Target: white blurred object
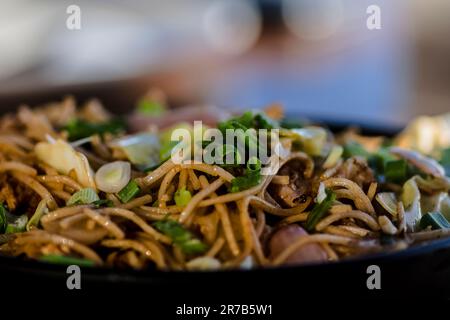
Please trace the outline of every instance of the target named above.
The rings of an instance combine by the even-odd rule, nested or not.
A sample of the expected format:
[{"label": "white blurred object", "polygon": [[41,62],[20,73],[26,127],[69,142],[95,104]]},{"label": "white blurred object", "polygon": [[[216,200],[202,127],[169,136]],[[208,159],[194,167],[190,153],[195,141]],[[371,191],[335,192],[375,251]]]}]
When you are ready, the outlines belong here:
[{"label": "white blurred object", "polygon": [[213,48],[222,53],[235,55],[243,53],[251,48],[257,41],[261,31],[261,18],[257,8],[252,1],[232,0],[215,0],[210,4],[205,13],[203,22],[205,35],[208,42]]},{"label": "white blurred object", "polygon": [[41,57],[41,50],[42,44],[50,27],[51,16],[54,12],[49,8],[45,8],[41,5],[34,3],[27,2],[27,10],[24,10],[24,5],[23,1],[13,0],[1,0],[0,21],[0,80],[10,77],[34,65]]},{"label": "white blurred object", "polygon": [[288,28],[292,33],[301,38],[307,40],[322,40],[328,38],[337,32],[343,24],[344,16],[344,10],[342,0],[283,0],[282,11],[284,20]]}]

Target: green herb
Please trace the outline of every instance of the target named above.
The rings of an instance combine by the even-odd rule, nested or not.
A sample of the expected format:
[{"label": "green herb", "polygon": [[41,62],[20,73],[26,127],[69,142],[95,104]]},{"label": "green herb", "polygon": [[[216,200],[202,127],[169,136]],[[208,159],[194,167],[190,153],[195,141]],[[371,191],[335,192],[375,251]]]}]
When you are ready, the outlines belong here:
[{"label": "green herb", "polygon": [[153,224],[155,228],[172,239],[173,243],[181,249],[184,253],[189,254],[193,254],[202,253],[208,248],[205,244],[198,239],[193,236],[191,232],[186,229],[179,223],[173,220],[166,219],[158,221]]},{"label": "green herb", "polygon": [[0,205],[0,234],[4,233],[8,224],[7,217],[7,213],[8,211],[3,204],[2,202]]},{"label": "green herb", "polygon": [[378,151],[370,155],[368,159],[368,162],[371,168],[374,169],[377,174],[384,174],[386,167],[387,162],[392,161],[397,159],[390,153],[388,149],[384,148],[380,148]]},{"label": "green herb", "polygon": [[131,180],[123,189],[118,192],[118,196],[122,203],[127,203],[135,197],[140,193],[140,188],[135,180]]},{"label": "green herb", "polygon": [[259,159],[255,158],[251,158],[247,163],[247,167],[245,170],[244,175],[234,178],[231,182],[231,192],[237,192],[245,190],[250,188],[259,184],[261,180],[261,163]]},{"label": "green herb", "polygon": [[442,229],[448,229],[450,228],[450,224],[447,220],[441,213],[437,212],[430,212],[424,215],[423,215],[420,221],[420,225],[421,229],[426,229],[426,228],[431,226],[432,231],[433,230]]},{"label": "green herb", "polygon": [[183,207],[187,205],[188,204],[192,197],[191,193],[185,188],[181,188],[175,192],[174,199],[177,206]]},{"label": "green herb", "polygon": [[95,190],[91,188],[85,188],[78,191],[71,196],[67,202],[67,206],[83,204],[90,204],[96,201],[100,200],[100,199]]},{"label": "green herb", "polygon": [[303,121],[296,120],[292,119],[283,119],[280,124],[281,129],[282,128],[289,129],[295,129],[302,128],[307,125],[307,122]]},{"label": "green herb", "polygon": [[26,226],[28,221],[28,218],[26,214],[19,216],[18,217],[10,215],[7,227],[6,228],[5,233],[16,233],[23,232],[26,230]]},{"label": "green herb", "polygon": [[77,265],[81,267],[92,267],[96,264],[95,263],[94,261],[82,258],[71,257],[67,256],[52,254],[48,254],[50,255],[45,255],[39,258],[39,260],[45,262],[54,264],[65,265]]},{"label": "green herb", "polygon": [[148,98],[143,98],[138,101],[136,110],[140,113],[147,116],[158,117],[162,115],[167,111],[165,106],[153,100],[147,99]]},{"label": "green herb", "polygon": [[359,143],[354,141],[351,141],[346,143],[343,147],[344,147],[343,157],[345,158],[349,158],[355,156],[360,156],[366,158],[370,157],[370,153]]},{"label": "green herb", "polygon": [[402,183],[406,181],[408,177],[408,166],[407,162],[403,159],[399,160],[387,161],[385,165],[384,175],[386,179],[387,182],[398,183]]},{"label": "green herb", "polygon": [[26,227],[28,220],[28,218],[26,214],[19,216],[14,215],[9,212],[2,202],[0,205],[0,234],[8,234],[22,232],[26,231]]},{"label": "green herb", "polygon": [[173,149],[178,145],[179,141],[168,141],[167,143],[163,143],[160,148],[159,153],[160,163],[167,161],[171,156],[172,152]]},{"label": "green herb", "polygon": [[73,141],[88,137],[97,134],[101,135],[107,133],[111,133],[116,134],[122,131],[124,131],[126,126],[124,121],[121,119],[114,119],[106,122],[100,123],[94,123],[88,122],[84,120],[78,119],[74,119],[68,123],[63,129],[67,131],[69,136],[69,140]]},{"label": "green herb", "polygon": [[96,207],[94,208],[107,207],[114,207],[114,204],[112,200],[106,199],[102,199],[92,202],[92,206],[93,205]]},{"label": "green herb", "polygon": [[332,191],[328,189],[325,190],[326,194],[326,198],[321,202],[315,205],[314,207],[308,216],[308,218],[306,222],[306,227],[309,231],[313,231],[315,227],[320,220],[327,212],[331,207],[336,198],[336,194]]}]

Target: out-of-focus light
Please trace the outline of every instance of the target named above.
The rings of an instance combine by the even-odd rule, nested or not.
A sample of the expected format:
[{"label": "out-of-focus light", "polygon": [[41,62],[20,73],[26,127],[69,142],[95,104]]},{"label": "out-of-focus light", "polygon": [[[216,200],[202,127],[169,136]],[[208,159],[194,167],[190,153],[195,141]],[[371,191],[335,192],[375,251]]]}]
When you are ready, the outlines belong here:
[{"label": "out-of-focus light", "polygon": [[283,0],[282,11],[284,21],[289,30],[297,36],[306,40],[322,40],[328,38],[337,32],[342,25],[344,12],[343,5],[341,0]]},{"label": "out-of-focus light", "polygon": [[261,31],[261,19],[260,14],[253,2],[241,0],[214,0],[209,6],[204,14],[203,25],[206,39],[213,48],[222,53],[234,55],[241,54],[248,50],[256,43]]}]

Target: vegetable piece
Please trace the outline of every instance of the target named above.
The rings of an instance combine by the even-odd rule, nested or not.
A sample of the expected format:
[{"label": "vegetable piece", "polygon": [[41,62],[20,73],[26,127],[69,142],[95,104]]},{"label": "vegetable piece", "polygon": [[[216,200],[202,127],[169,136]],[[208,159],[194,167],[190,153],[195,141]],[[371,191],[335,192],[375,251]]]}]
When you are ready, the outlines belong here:
[{"label": "vegetable piece", "polygon": [[223,132],[227,129],[243,129],[244,131],[250,128],[257,129],[266,129],[268,130],[273,129],[279,126],[277,122],[272,119],[268,118],[264,113],[258,112],[247,111],[240,116],[231,118],[226,121],[220,122],[218,125],[219,130]]},{"label": "vegetable piece", "polygon": [[3,204],[2,202],[0,205],[0,234],[4,233],[6,229],[8,223],[7,218],[7,210]]},{"label": "vegetable piece", "polygon": [[320,220],[327,212],[331,207],[336,198],[336,194],[332,191],[328,189],[325,190],[327,191],[325,191],[327,195],[325,199],[321,202],[315,205],[314,207],[308,216],[308,218],[306,222],[306,226],[307,230],[312,231],[313,231],[315,227]]},{"label": "vegetable piece", "polygon": [[166,219],[168,220],[161,220],[154,223],[154,227],[172,239],[173,243],[177,246],[186,254],[195,254],[202,253],[208,248],[205,244],[198,239],[193,236],[191,232],[186,229],[179,223],[173,220]]},{"label": "vegetable piece", "polygon": [[58,139],[52,143],[48,142],[40,142],[36,145],[34,150],[37,157],[42,161],[64,175],[68,175],[71,170],[74,170],[76,175],[77,180],[82,186],[87,187],[96,188],[94,178],[94,174],[85,155],[77,151],[68,143],[60,139]]},{"label": "vegetable piece", "polygon": [[370,157],[370,153],[359,143],[355,141],[349,141],[351,142],[347,142],[344,146],[343,157],[345,158],[349,158],[355,156],[360,156],[366,158]]},{"label": "vegetable piece", "polygon": [[131,174],[131,167],[129,162],[119,161],[108,163],[99,168],[95,175],[95,181],[97,186],[99,190],[109,193],[116,193],[123,189],[127,185],[130,180]]},{"label": "vegetable piece", "polygon": [[49,212],[47,206],[47,200],[41,200],[38,205],[35,211],[35,212],[28,222],[26,226],[26,231],[30,231],[38,227],[41,217]]},{"label": "vegetable piece", "polygon": [[28,221],[27,215],[16,216],[12,214],[10,214],[3,204],[0,204],[0,234],[10,234],[25,231],[26,225]]},{"label": "vegetable piece", "polygon": [[443,167],[435,160],[429,157],[427,157],[420,153],[412,150],[403,149],[398,147],[390,147],[390,152],[406,160],[412,165],[416,167],[423,172],[427,174],[431,175],[435,177],[445,177],[445,171]]},{"label": "vegetable piece", "polygon": [[166,107],[162,104],[156,101],[148,99],[149,98],[141,98],[138,102],[137,104],[136,111],[141,114],[146,116],[157,117],[161,116],[162,115],[167,111]]},{"label": "vegetable piece", "polygon": [[420,204],[421,198],[420,192],[414,177],[405,182],[403,186],[403,191],[401,197],[405,210],[405,220],[407,231],[411,232],[415,231],[417,225],[422,215],[421,212],[421,208]]},{"label": "vegetable piece", "polygon": [[255,158],[250,158],[247,164],[247,167],[243,176],[235,177],[231,182],[231,192],[237,192],[248,189],[259,184],[261,180],[261,163],[259,159]]},{"label": "vegetable piece", "polygon": [[381,192],[377,194],[375,198],[380,205],[388,212],[393,216],[397,216],[397,200],[395,194],[396,193],[388,192]]},{"label": "vegetable piece", "polygon": [[430,212],[424,215],[423,215],[420,221],[420,228],[422,229],[426,229],[430,226],[432,230],[443,229],[448,229],[450,228],[450,224],[447,220],[441,213],[437,212]]},{"label": "vegetable piece", "polygon": [[10,215],[7,227],[6,228],[5,233],[16,233],[23,232],[26,230],[26,226],[28,221],[28,218],[26,214],[17,217]]},{"label": "vegetable piece", "polygon": [[120,119],[114,119],[106,122],[98,123],[94,123],[88,122],[84,120],[78,119],[74,119],[67,124],[63,129],[67,131],[70,141],[78,140],[84,138],[97,134],[101,135],[107,133],[111,133],[116,134],[120,132],[125,130],[125,122]]},{"label": "vegetable piece", "polygon": [[135,197],[141,192],[140,188],[135,180],[131,180],[124,188],[117,193],[118,196],[122,203],[127,203]]},{"label": "vegetable piece", "polygon": [[88,259],[72,257],[54,254],[48,254],[50,255],[45,255],[39,258],[39,260],[45,262],[53,264],[64,265],[77,265],[81,267],[92,267],[96,264],[95,263],[94,261]]},{"label": "vegetable piece", "polygon": [[141,170],[159,165],[160,161],[159,154],[161,146],[158,135],[151,133],[141,133],[133,135],[126,136],[111,142],[111,147],[120,149],[126,156],[131,163]]},{"label": "vegetable piece", "polygon": [[220,261],[214,258],[210,257],[199,257],[186,262],[186,266],[188,270],[197,270],[201,271],[214,270],[220,269],[221,265]]},{"label": "vegetable piece", "polygon": [[408,171],[408,167],[406,161],[402,159],[400,160],[395,160],[386,162],[384,174],[387,182],[398,183],[403,183],[407,178]]},{"label": "vegetable piece", "polygon": [[69,199],[66,204],[67,206],[83,204],[90,204],[96,201],[100,200],[100,199],[95,190],[91,188],[84,188],[74,193]]},{"label": "vegetable piece", "polygon": [[92,206],[93,204],[96,208],[105,207],[114,207],[114,204],[112,200],[106,199],[102,199],[92,202]]},{"label": "vegetable piece", "polygon": [[323,165],[324,168],[326,169],[331,168],[337,164],[341,157],[343,153],[343,147],[339,145],[334,145],[331,149],[331,150]]},{"label": "vegetable piece", "polygon": [[311,127],[306,127],[298,129],[293,129],[291,130],[297,138],[301,145],[303,150],[308,154],[312,156],[319,156],[322,154],[323,148],[325,144],[327,136],[326,130],[320,127],[310,126]]},{"label": "vegetable piece", "polygon": [[191,193],[185,188],[181,188],[183,189],[180,189],[175,192],[174,199],[177,206],[183,207],[187,205],[191,199],[192,197]]}]

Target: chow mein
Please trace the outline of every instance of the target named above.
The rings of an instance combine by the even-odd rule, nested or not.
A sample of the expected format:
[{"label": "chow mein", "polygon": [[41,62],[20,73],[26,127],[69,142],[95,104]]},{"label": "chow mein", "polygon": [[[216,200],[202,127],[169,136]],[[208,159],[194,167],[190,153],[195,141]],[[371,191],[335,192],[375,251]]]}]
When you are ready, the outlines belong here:
[{"label": "chow mein", "polygon": [[[16,113],[6,114],[0,118],[0,255],[57,264],[167,270],[211,270],[237,268],[252,268],[327,262],[381,252],[401,250],[425,241],[450,236],[450,115],[416,118],[396,137],[362,136],[356,127],[334,134],[327,127],[304,121],[293,121],[284,117],[283,108],[274,104],[261,111],[250,111],[227,114],[222,110],[199,107],[168,109],[163,95],[152,92],[139,100],[131,115],[113,116],[97,99],[78,106],[72,97],[33,108],[21,105]],[[225,135],[236,131],[243,133],[221,143],[208,136],[208,132]],[[172,140],[176,130],[197,135],[200,139]],[[215,161],[194,161],[194,157],[209,150]],[[194,120],[203,122],[200,132],[194,125]]]}]

